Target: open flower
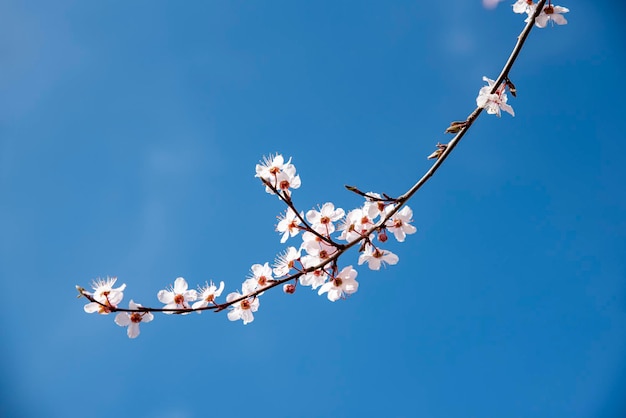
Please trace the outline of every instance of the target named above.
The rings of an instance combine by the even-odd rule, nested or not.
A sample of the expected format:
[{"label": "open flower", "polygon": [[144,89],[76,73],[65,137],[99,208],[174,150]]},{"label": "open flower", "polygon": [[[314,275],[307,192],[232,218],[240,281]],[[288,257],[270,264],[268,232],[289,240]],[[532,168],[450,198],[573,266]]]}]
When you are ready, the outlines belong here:
[{"label": "open flower", "polygon": [[313,233],[308,231],[303,234],[303,242],[301,245],[301,250],[304,249],[308,255],[317,256],[321,260],[327,259],[333,255],[337,252],[337,248]]},{"label": "open flower", "polygon": [[340,208],[335,209],[334,204],[330,202],[326,202],[319,210],[309,210],[306,215],[306,219],[310,223],[312,228],[317,232],[328,236],[335,231],[335,227],[334,223],[342,218],[345,214],[344,210]]},{"label": "open flower", "polygon": [[[253,321],[254,319],[253,312],[257,312],[259,305],[259,297],[254,297],[252,298],[246,298],[230,306],[231,310],[227,314],[229,321],[235,321],[241,319],[245,325]],[[244,296],[238,292],[234,292],[229,294],[226,299],[229,302]]]},{"label": "open flower", "polygon": [[[317,289],[317,288],[325,283],[328,277],[327,273],[322,269],[318,269],[302,275],[299,279],[300,284],[307,286],[312,286],[313,289]],[[321,260],[318,256],[307,255],[300,258],[304,268],[308,269],[316,266],[320,264]]]},{"label": "open flower", "polygon": [[357,271],[352,268],[352,265],[345,268],[334,278],[322,285],[318,291],[318,295],[328,292],[327,296],[329,300],[333,302],[350,294],[355,293],[358,289],[358,283],[355,279],[357,275]]},{"label": "open flower", "polygon": [[277,256],[277,258],[275,262],[273,271],[276,276],[279,277],[287,275],[295,266],[295,262],[300,258],[300,250],[298,250],[294,247],[288,247],[287,250]]},{"label": "open flower", "polygon": [[[262,164],[257,164],[255,177],[258,177],[271,185],[275,188],[282,191],[287,194],[289,189],[295,189],[299,188],[301,184],[300,177],[296,173],[296,167],[291,162],[291,158],[285,163],[283,156],[279,154],[274,156],[264,157]],[[266,184],[266,192],[272,194],[275,192]]]},{"label": "open flower", "polygon": [[[388,230],[393,233],[398,242],[403,242],[407,234],[414,234],[417,230],[414,226],[409,223],[413,221],[412,217],[413,215],[411,208],[407,206],[405,206],[393,215],[385,224]],[[393,210],[392,206],[388,206],[389,210]]]},{"label": "open flower", "polygon": [[526,13],[530,16],[532,16],[535,12],[537,5],[531,0],[517,0],[512,6],[514,13],[516,13],[521,14]]},{"label": "open flower", "polygon": [[[174,286],[167,290],[167,289],[159,291],[157,296],[160,302],[165,303],[164,309],[191,309],[187,302],[191,301],[195,301],[198,297],[196,290],[188,290],[188,285],[184,278],[180,277],[174,281]],[[171,314],[174,312],[164,312],[167,314]],[[184,312],[185,314],[190,312]]]},{"label": "open flower", "polygon": [[350,211],[344,219],[338,230],[342,231],[338,239],[349,241],[348,242],[361,238],[365,234],[366,230],[374,226],[374,222],[367,212],[363,209],[358,208]]},{"label": "open flower", "polygon": [[[539,14],[535,20],[535,25],[540,28],[545,28],[548,21],[552,21],[558,25],[563,25],[567,24],[567,20],[565,18],[562,14],[570,11],[566,7],[548,5],[544,7],[540,14]],[[527,23],[531,18],[531,15],[526,20]]]},{"label": "open flower", "polygon": [[123,291],[127,285],[123,284],[117,288],[113,288],[113,286],[116,282],[117,278],[113,277],[108,277],[104,280],[99,278],[93,281],[92,286],[94,293],[85,292],[92,296],[97,302],[93,302],[87,303],[84,307],[84,311],[88,313],[98,312],[100,314],[107,314],[111,312],[111,308],[116,308],[123,298]]},{"label": "open flower", "polygon": [[288,208],[284,215],[281,216],[275,230],[283,234],[282,235],[280,243],[285,243],[289,237],[292,237],[298,234],[300,230],[299,226],[301,223],[300,219],[294,211],[290,208]]},{"label": "open flower", "polygon": [[397,264],[399,260],[398,256],[391,252],[387,250],[382,250],[377,248],[370,244],[368,244],[365,249],[365,250],[359,257],[358,264],[360,265],[367,262],[369,268],[373,270],[379,270],[381,266],[386,264],[393,265]]},{"label": "open flower", "polygon": [[[148,312],[136,311],[138,312],[121,312],[116,315],[115,322],[118,325],[127,327],[127,334],[129,338],[136,338],[140,333],[139,324],[142,322],[148,322],[152,321],[154,317],[152,313]],[[129,307],[132,311],[142,307],[142,305],[134,303],[132,299],[129,303]]]},{"label": "open flower", "polygon": [[267,262],[264,264],[254,264],[251,268],[251,274],[248,279],[245,280],[242,286],[242,290],[246,293],[250,293],[257,290],[265,287],[269,285],[273,282],[272,270]]},{"label": "open flower", "polygon": [[[216,298],[220,296],[223,291],[224,287],[224,282],[221,280],[219,288],[211,281],[210,285],[208,283],[203,287],[199,288],[199,293],[198,297],[199,301],[195,302],[192,306],[192,309],[197,309],[206,307],[210,304],[214,304]],[[201,313],[201,310],[196,312]]]},{"label": "open flower", "polygon": [[365,193],[367,196],[363,206],[363,211],[369,218],[373,220],[382,213],[386,206],[385,202],[378,199],[382,199],[382,196],[380,194],[372,192]]},{"label": "open flower", "polygon": [[255,176],[270,182],[271,183],[275,179],[276,175],[283,171],[284,167],[290,165],[291,159],[285,163],[284,158],[281,154],[277,154],[274,156],[271,155],[267,157],[263,157],[263,162],[256,165],[256,172]]},{"label": "open flower", "polygon": [[505,92],[505,84],[500,85],[495,93],[491,93],[492,89],[495,84],[495,81],[483,76],[483,80],[489,84],[480,89],[476,102],[478,107],[485,108],[488,114],[495,114],[500,118],[502,109],[514,116],[513,108],[509,105],[507,103],[508,98]]}]

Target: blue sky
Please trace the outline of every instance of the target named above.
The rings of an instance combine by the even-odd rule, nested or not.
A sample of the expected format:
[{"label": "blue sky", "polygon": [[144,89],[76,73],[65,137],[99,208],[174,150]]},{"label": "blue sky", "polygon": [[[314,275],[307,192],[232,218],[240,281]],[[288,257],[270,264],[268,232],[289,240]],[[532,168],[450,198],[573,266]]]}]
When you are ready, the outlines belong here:
[{"label": "blue sky", "polygon": [[[207,280],[226,281],[225,294],[238,288],[253,264],[270,261],[283,249],[273,228],[281,206],[254,178],[254,165],[269,152],[291,155],[304,184],[293,197],[303,211],[330,200],[348,211],[362,202],[342,188],[345,183],[393,195],[402,194],[430,166],[427,157],[451,120],[463,119],[473,110],[483,74],[495,79],[523,26],[523,16],[512,14],[508,2],[489,12],[477,1],[264,1],[1,2],[0,7],[0,275],[5,294],[2,312],[2,416],[191,418],[212,415],[274,417],[371,416],[416,417],[621,417],[626,411],[626,228],[624,106],[625,39],[622,5],[569,0],[568,26],[534,30],[511,75],[519,96],[511,101],[516,117],[483,115],[434,178],[411,202],[418,233],[388,247],[400,256],[400,264],[376,273],[359,267],[360,290],[350,299],[333,303],[304,287],[291,296],[268,291],[252,324],[230,323],[224,314],[158,316],[132,341],[110,316],[86,315],[74,289],[99,276],[118,276],[127,286],[124,299],[159,307],[156,293],[182,275],[194,286]],[[341,265],[357,264],[357,253],[347,253]]]}]

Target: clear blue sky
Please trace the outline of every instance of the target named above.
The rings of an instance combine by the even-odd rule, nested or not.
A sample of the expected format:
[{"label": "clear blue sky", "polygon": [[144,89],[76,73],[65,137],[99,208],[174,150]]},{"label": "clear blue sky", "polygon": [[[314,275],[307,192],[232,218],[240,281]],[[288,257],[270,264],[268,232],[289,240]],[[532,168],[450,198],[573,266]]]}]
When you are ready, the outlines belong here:
[{"label": "clear blue sky", "polygon": [[[483,74],[495,79],[523,26],[523,16],[512,14],[509,1],[488,12],[479,1],[144,1],[5,1],[0,4],[0,275],[3,287],[0,415],[10,417],[110,417],[189,418],[209,416],[304,417],[622,417],[626,412],[626,150],[624,130],[625,34],[622,3],[567,0],[569,25],[534,31],[510,76],[518,88],[518,99],[509,98],[517,117],[483,115],[436,176],[411,202],[418,233],[388,247],[400,256],[400,264],[377,273],[359,268],[360,290],[350,299],[333,303],[304,287],[291,297],[275,291],[265,294],[253,324],[230,323],[224,313],[176,317],[159,315],[132,341],[110,316],[86,315],[73,287],[110,274],[128,285],[124,300],[159,307],[156,293],[182,275],[194,286],[207,280],[226,281],[226,293],[239,287],[252,264],[271,261],[282,248],[273,227],[281,206],[254,178],[254,166],[263,155],[276,151],[292,156],[304,183],[294,198],[303,211],[328,200],[348,210],[362,202],[342,188],[345,183],[397,196],[408,188],[431,163],[426,160],[451,120],[463,119],[474,107]],[[341,264],[356,264],[358,254],[351,252]]]}]

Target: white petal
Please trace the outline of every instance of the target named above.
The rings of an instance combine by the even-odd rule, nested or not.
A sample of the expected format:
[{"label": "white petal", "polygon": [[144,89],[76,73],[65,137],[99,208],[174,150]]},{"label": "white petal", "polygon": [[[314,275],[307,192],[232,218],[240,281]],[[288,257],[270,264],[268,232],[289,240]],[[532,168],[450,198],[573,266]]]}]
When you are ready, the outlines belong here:
[{"label": "white petal", "polygon": [[249,310],[243,310],[241,314],[241,317],[243,321],[244,326],[245,325],[251,322],[253,322],[254,318],[254,317],[251,311]]},{"label": "white petal", "polygon": [[235,309],[228,312],[227,316],[230,321],[235,321],[241,318],[241,310]]},{"label": "white petal", "polygon": [[175,280],[174,287],[174,292],[177,294],[183,294],[188,289],[188,285],[184,278],[180,277]]},{"label": "white petal", "polygon": [[332,282],[327,282],[323,284],[318,291],[318,295],[322,295],[323,293],[327,292],[331,289],[333,285]]},{"label": "white petal", "polygon": [[157,295],[158,299],[161,303],[168,304],[173,302],[174,300],[174,293],[170,291],[164,290],[160,290]]},{"label": "white petal", "polygon": [[221,281],[220,284],[219,289],[216,290],[218,291],[215,291],[215,295],[216,297],[220,296],[224,288],[224,281]]},{"label": "white petal", "polygon": [[335,288],[328,290],[328,299],[333,302],[341,298],[341,292],[339,289]]},{"label": "white petal", "polygon": [[552,17],[552,19],[556,24],[561,25],[567,24],[567,21],[564,16],[563,16],[559,14],[553,14]]},{"label": "white petal", "polygon": [[231,292],[233,293],[229,293],[226,298],[226,301],[230,303],[231,301],[236,299],[242,296],[240,293],[236,292]]},{"label": "white petal", "polygon": [[87,313],[91,313],[98,312],[101,306],[98,303],[94,302],[90,302],[84,306],[84,311]]},{"label": "white petal", "polygon": [[139,324],[137,323],[132,323],[128,326],[127,333],[128,337],[131,338],[136,338],[140,333]]},{"label": "white petal", "polygon": [[[208,306],[208,302],[205,300],[203,299],[197,302],[196,302],[192,305],[192,309],[194,309],[203,308]],[[198,311],[198,313],[201,313],[201,311]]]},{"label": "white petal", "polygon": [[186,301],[195,301],[197,298],[198,300],[198,295],[196,291],[194,290],[189,290],[185,292],[184,291],[183,295]]},{"label": "white petal", "polygon": [[130,316],[125,312],[121,312],[116,315],[115,319],[115,323],[120,326],[127,326],[133,322],[130,320]]}]

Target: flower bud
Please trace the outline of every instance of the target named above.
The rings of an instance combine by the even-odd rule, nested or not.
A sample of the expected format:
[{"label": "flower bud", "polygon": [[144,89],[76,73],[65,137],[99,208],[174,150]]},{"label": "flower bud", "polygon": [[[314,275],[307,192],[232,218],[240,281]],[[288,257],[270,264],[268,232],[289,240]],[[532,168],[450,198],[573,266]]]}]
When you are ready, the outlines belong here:
[{"label": "flower bud", "polygon": [[283,285],[283,291],[288,294],[292,294],[295,293],[296,287],[295,285],[291,283],[288,283]]}]

